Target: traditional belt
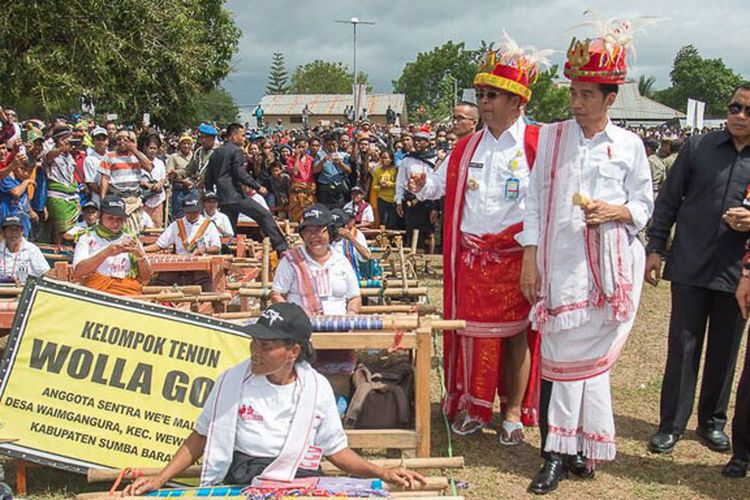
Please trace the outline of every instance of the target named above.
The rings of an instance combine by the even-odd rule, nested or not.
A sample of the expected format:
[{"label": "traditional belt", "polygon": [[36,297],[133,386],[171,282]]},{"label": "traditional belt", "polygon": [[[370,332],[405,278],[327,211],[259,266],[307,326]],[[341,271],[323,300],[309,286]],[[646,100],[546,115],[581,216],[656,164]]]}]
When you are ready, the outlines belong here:
[{"label": "traditional belt", "polygon": [[478,258],[481,267],[491,263],[498,263],[509,256],[523,254],[523,247],[519,246],[513,246],[509,248],[501,248],[487,247],[483,237],[469,233],[461,233],[461,247],[464,251],[463,260],[468,267],[473,267]]}]

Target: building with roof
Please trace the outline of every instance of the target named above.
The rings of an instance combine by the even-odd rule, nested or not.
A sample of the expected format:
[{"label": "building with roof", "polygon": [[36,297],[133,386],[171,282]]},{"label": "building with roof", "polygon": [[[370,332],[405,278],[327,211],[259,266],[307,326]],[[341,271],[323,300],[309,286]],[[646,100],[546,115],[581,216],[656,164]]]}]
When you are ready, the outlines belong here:
[{"label": "building with roof", "polygon": [[[260,102],[266,122],[273,125],[280,119],[286,128],[300,128],[302,124],[302,111],[307,104],[310,111],[310,127],[316,126],[320,121],[325,125],[331,124],[335,121],[345,121],[345,109],[353,104],[351,94],[288,94],[284,95],[265,95]],[[397,122],[405,126],[408,122],[405,94],[366,94],[366,107],[369,121],[375,123],[386,123],[386,111],[390,105],[397,115]],[[255,123],[253,113],[255,107],[240,109],[243,122]]]},{"label": "building with roof", "polygon": [[[656,127],[673,120],[685,120],[686,114],[641,95],[639,91],[637,82],[632,81],[621,85],[616,100],[608,112],[611,119],[625,126],[633,126]],[[462,99],[466,101],[475,102],[474,89],[464,89]],[[557,85],[568,86],[570,82],[561,82]]]}]

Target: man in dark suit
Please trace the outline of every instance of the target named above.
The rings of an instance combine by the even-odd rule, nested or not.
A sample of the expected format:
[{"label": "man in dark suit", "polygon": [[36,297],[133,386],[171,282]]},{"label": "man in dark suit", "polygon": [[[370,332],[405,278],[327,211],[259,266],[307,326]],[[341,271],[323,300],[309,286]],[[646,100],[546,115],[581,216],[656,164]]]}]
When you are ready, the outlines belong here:
[{"label": "man in dark suit", "polygon": [[[681,150],[659,192],[648,233],[646,280],[655,286],[660,279],[662,255],[667,257],[663,277],[671,282],[672,306],[668,339],[668,353],[661,394],[659,427],[649,444],[650,452],[669,453],[684,434],[692,410],[703,346],[706,352],[698,406],[697,435],[706,446],[715,451],[728,451],[730,444],[724,429],[727,419],[727,410],[737,356],[745,323],[734,296],[739,281],[745,242],[750,229],[750,82],[737,87],[728,108],[727,129],[691,137]],[[671,229],[676,224],[674,240],[668,253],[667,244]]]},{"label": "man in dark suit", "polygon": [[255,190],[263,196],[267,190],[244,169],[244,157],[241,147],[244,141],[245,131],[243,126],[238,123],[232,123],[227,128],[226,143],[214,151],[206,168],[205,186],[207,191],[213,191],[217,194],[220,210],[228,216],[236,233],[238,217],[240,213],[244,214],[257,222],[262,233],[270,238],[273,248],[280,254],[287,249],[287,245],[270,212],[255,201],[244,191],[245,186]]}]

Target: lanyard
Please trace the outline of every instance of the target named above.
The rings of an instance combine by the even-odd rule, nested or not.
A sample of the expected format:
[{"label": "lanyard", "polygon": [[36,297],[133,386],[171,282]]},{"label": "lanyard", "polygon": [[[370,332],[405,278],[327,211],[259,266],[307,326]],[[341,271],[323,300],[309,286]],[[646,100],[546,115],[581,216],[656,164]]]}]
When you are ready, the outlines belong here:
[{"label": "lanyard", "polygon": [[[19,256],[21,252],[21,248],[19,248],[18,252],[14,254],[11,252],[14,257],[13,264],[10,277],[17,282],[15,274],[17,262]],[[7,254],[8,250],[7,245],[3,251],[3,276],[7,276],[6,259]]]}]

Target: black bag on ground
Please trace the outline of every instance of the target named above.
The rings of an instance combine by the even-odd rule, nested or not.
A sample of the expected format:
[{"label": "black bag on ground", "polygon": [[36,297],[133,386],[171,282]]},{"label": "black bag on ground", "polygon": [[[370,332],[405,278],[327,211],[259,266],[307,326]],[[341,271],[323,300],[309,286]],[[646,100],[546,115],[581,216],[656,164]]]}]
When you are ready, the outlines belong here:
[{"label": "black bag on ground", "polygon": [[372,371],[366,365],[359,363],[352,377],[354,392],[344,418],[344,427],[350,429],[378,429],[411,428],[413,420],[414,382],[414,374],[412,366],[408,363],[404,363],[390,367],[386,370]]}]

